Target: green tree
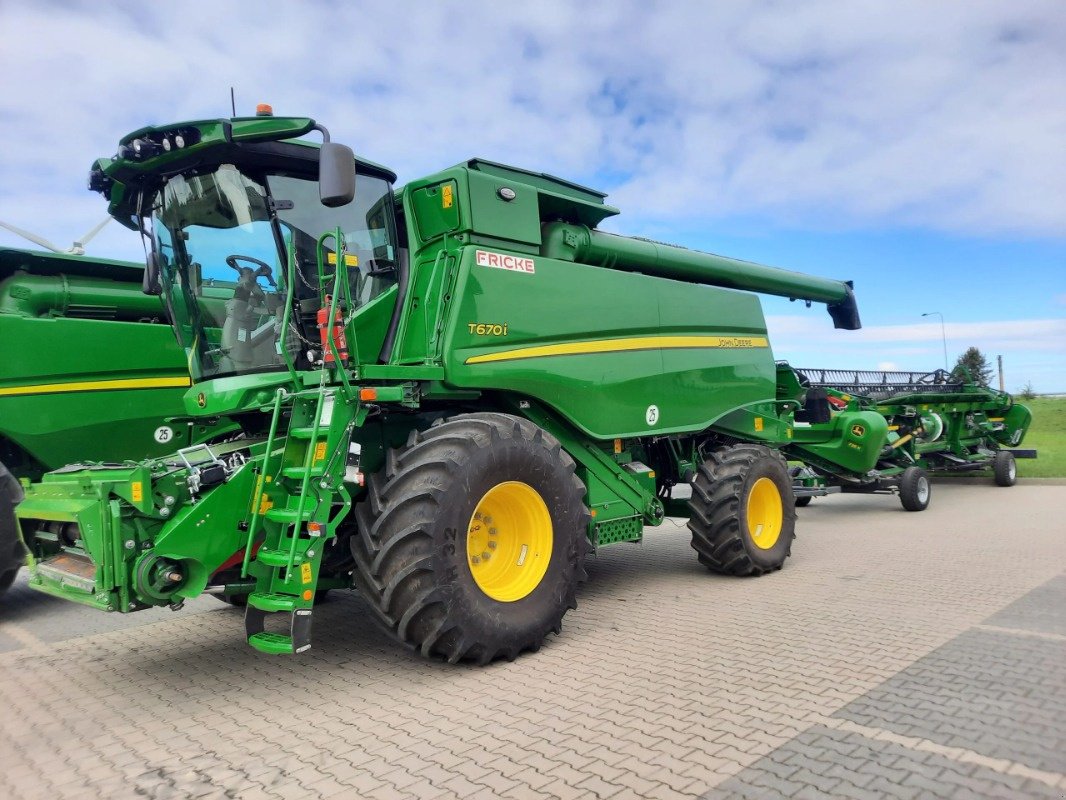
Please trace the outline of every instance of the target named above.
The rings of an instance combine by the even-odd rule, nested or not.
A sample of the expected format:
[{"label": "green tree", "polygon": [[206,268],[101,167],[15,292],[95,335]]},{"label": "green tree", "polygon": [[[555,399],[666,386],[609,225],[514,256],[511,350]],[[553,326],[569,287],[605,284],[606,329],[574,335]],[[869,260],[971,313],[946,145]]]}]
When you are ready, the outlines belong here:
[{"label": "green tree", "polygon": [[960,367],[965,367],[974,381],[982,386],[988,386],[993,374],[992,366],[977,347],[971,345],[963,354],[958,357],[953,372]]}]

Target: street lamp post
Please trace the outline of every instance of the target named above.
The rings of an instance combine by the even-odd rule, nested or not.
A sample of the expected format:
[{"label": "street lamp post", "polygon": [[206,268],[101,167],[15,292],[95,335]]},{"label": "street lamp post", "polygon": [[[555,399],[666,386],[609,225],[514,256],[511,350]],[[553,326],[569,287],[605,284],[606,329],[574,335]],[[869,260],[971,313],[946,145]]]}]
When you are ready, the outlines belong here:
[{"label": "street lamp post", "polygon": [[942,333],[943,352],[944,356],[945,371],[949,370],[948,363],[948,358],[946,340],[946,333],[943,314],[940,312],[928,312],[921,315],[923,317],[934,315],[940,318]]}]

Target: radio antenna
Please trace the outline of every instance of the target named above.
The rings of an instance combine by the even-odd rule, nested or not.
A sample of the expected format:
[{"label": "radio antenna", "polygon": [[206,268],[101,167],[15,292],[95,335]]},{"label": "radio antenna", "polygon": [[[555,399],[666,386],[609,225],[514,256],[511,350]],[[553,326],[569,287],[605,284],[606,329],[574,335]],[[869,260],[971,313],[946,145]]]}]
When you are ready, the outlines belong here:
[{"label": "radio antenna", "polygon": [[232,116],[236,118],[235,97],[235,93],[234,88],[232,85],[230,90],[231,96],[231,100]]}]

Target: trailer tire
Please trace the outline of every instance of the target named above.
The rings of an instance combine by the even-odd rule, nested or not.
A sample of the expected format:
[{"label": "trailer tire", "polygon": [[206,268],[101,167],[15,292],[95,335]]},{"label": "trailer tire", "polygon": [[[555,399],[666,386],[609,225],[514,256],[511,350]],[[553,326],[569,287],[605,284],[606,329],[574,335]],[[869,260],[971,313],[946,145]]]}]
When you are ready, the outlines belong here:
[{"label": "trailer tire", "polygon": [[909,466],[903,471],[899,484],[899,494],[901,503],[904,509],[910,512],[924,511],[929,505],[931,494],[931,486],[928,474],[922,469],[916,466]]},{"label": "trailer tire", "polygon": [[575,463],[555,438],[528,420],[504,414],[479,412],[436,421],[428,430],[412,432],[405,447],[388,450],[384,469],[368,478],[368,494],[355,510],[359,530],[350,540],[356,568],[352,579],[390,635],[427,656],[484,664],[501,657],[513,660],[522,651],[538,649],[549,632],[560,633],[562,616],[576,605],[576,585],[586,577],[583,560],[592,547],[587,536],[589,513],[584,504],[585,485],[575,476]]},{"label": "trailer tire", "polygon": [[808,495],[808,496],[795,497],[795,507],[804,507],[809,506],[813,498],[812,496]]},{"label": "trailer tire", "polygon": [[0,595],[11,587],[24,561],[26,552],[19,534],[17,520],[13,510],[23,497],[22,487],[0,461]]},{"label": "trailer tire", "polygon": [[1016,461],[1014,455],[1008,451],[1000,450],[996,452],[993,463],[994,480],[997,486],[1006,487],[1015,485],[1017,478],[1017,472]]},{"label": "trailer tire", "polygon": [[794,535],[796,504],[786,462],[780,454],[764,446],[743,444],[712,451],[701,465],[692,484],[691,515],[688,525],[699,561],[714,572],[739,576],[757,576],[780,569],[789,555]]}]

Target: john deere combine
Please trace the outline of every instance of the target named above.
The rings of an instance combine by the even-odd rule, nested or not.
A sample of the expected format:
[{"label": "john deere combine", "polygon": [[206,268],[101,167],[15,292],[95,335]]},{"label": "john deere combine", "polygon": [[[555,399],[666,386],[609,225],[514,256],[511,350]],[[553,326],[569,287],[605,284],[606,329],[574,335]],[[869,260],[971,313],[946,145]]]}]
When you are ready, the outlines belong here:
[{"label": "john deere combine", "polygon": [[[991,468],[997,485],[1010,486],[1016,482],[1016,458],[1036,458],[1036,451],[1011,449],[1022,443],[1032,415],[1026,406],[1014,402],[1010,395],[976,384],[962,368],[951,374],[941,369],[926,373],[812,369],[796,369],[795,396],[805,403],[797,417],[794,442],[786,448],[790,458],[802,460],[805,466],[793,468],[797,505],[807,505],[812,497],[835,492],[898,492],[903,507],[910,512],[927,508],[931,493],[929,473],[957,473]],[[820,444],[827,423],[834,424],[846,436],[843,426],[854,425],[850,413],[859,410],[874,411],[883,418],[875,427],[864,429],[864,435],[882,439],[875,468],[864,471],[850,469],[833,445]]]},{"label": "john deere combine", "polygon": [[[182,396],[190,384],[185,356],[174,337],[159,299],[142,294],[142,266],[124,262],[3,247],[0,251],[0,557],[0,593],[9,587],[25,557],[12,508],[23,495],[19,479],[39,479],[46,470],[58,468],[77,460],[114,462],[162,455],[218,431],[203,418],[172,422],[166,418],[184,414]],[[41,540],[55,535],[57,544],[65,540],[61,523],[39,532]]]},{"label": "john deere combine", "polygon": [[[145,236],[150,250],[144,287],[163,296],[194,378],[184,402],[191,418],[223,416],[239,425],[243,434],[221,446],[196,446],[134,465],[60,470],[31,488],[17,512],[27,532],[62,524],[66,540],[32,535],[37,589],[114,612],[180,603],[206,590],[247,596],[246,631],[250,645],[269,653],[307,650],[316,591],[353,584],[396,638],[428,656],[483,662],[537,648],[573,606],[587,551],[612,543],[638,540],[667,515],[687,515],[698,559],[713,570],[742,576],[780,569],[791,548],[795,515],[791,479],[779,448],[793,441],[797,400],[780,387],[756,291],[827,304],[836,328],[860,327],[851,285],[604,232],[595,227],[616,212],[599,192],[543,174],[474,159],[393,191],[393,172],[354,156],[311,119],[258,116],[143,128],[122,139],[116,156],[95,163],[89,184],[108,199],[112,216]],[[844,410],[825,430],[850,432],[839,442],[854,469],[872,469],[882,440],[855,432],[886,423],[877,411]],[[671,498],[672,486],[692,482],[688,503]],[[317,130],[322,146],[297,139]]]}]

